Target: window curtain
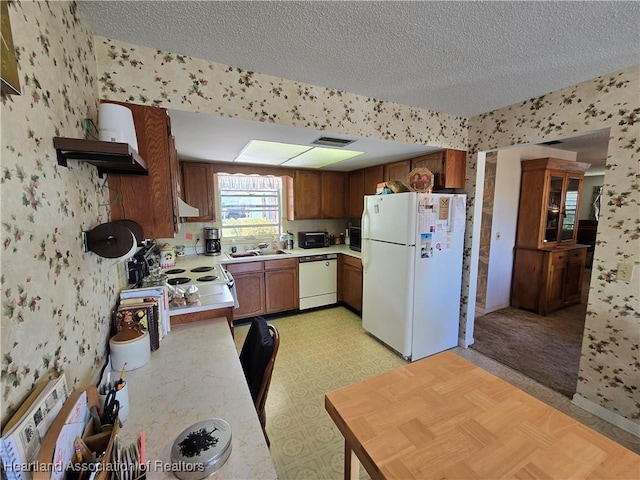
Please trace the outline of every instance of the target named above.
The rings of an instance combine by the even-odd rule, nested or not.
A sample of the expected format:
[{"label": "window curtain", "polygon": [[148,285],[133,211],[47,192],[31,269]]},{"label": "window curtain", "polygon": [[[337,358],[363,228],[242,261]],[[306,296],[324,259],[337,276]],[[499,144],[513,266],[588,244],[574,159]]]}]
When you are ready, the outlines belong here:
[{"label": "window curtain", "polygon": [[218,185],[221,190],[226,189],[233,190],[256,191],[270,191],[279,190],[281,185],[281,180],[279,177],[271,176],[250,175],[240,174],[232,174],[218,173]]}]

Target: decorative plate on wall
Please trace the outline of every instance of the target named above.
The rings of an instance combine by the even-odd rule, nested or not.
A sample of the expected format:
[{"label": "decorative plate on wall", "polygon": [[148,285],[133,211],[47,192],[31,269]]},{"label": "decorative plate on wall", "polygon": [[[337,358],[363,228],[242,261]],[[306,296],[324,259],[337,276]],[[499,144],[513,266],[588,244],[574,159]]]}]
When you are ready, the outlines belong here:
[{"label": "decorative plate on wall", "polygon": [[414,168],[408,175],[405,183],[407,184],[411,191],[421,193],[426,193],[431,191],[434,184],[434,175],[428,168]]}]

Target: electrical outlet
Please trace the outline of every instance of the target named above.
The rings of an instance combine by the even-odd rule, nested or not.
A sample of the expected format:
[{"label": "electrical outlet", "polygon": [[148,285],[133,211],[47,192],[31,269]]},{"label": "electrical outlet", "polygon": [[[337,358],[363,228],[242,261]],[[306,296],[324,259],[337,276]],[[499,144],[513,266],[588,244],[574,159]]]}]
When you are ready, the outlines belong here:
[{"label": "electrical outlet", "polygon": [[619,263],[617,269],[617,279],[628,283],[631,282],[633,275],[634,267],[633,263]]}]

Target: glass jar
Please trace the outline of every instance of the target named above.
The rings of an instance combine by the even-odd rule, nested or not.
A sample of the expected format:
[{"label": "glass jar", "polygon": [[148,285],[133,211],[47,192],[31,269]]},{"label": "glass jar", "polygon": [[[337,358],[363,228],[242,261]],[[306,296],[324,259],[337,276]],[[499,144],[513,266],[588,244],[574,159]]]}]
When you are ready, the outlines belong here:
[{"label": "glass jar", "polygon": [[142,287],[157,286],[163,286],[167,284],[168,276],[167,274],[162,272],[160,268],[156,268],[151,270],[149,275],[145,276],[142,281]]}]

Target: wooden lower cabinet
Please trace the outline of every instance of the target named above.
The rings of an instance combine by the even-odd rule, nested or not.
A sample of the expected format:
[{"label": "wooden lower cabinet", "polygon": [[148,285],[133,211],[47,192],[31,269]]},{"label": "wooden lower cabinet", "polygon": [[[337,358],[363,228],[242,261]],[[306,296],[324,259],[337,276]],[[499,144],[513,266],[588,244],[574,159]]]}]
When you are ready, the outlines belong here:
[{"label": "wooden lower cabinet", "polygon": [[586,255],[586,245],[573,245],[565,247],[558,247],[551,249],[540,249],[516,247],[515,254],[511,301],[513,307],[530,310],[540,315],[546,315],[561,308],[581,302],[582,285]]},{"label": "wooden lower cabinet", "polygon": [[227,264],[226,268],[234,277],[239,308],[233,310],[233,319],[237,320],[272,313],[297,309],[299,304],[298,285],[298,258],[289,258],[288,259],[259,261]]},{"label": "wooden lower cabinet", "polygon": [[221,317],[225,317],[227,321],[232,334],[234,336],[232,307],[225,307],[223,308],[184,314],[172,315],[170,318],[171,326],[175,325],[205,320],[208,320]]},{"label": "wooden lower cabinet", "polygon": [[234,309],[233,318],[236,319],[251,317],[264,314],[265,310],[265,282],[263,273],[251,273],[249,274],[243,274],[234,276],[239,305],[238,309]]},{"label": "wooden lower cabinet", "polygon": [[339,294],[339,300],[341,301],[356,311],[360,313],[362,310],[363,277],[361,260],[357,258],[346,255],[340,255],[339,270]]},{"label": "wooden lower cabinet", "polygon": [[265,261],[265,283],[266,313],[273,313],[291,310],[299,309],[298,259],[294,258],[291,259]]}]

